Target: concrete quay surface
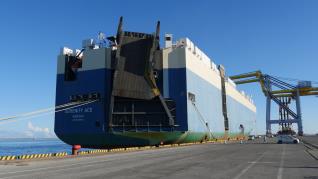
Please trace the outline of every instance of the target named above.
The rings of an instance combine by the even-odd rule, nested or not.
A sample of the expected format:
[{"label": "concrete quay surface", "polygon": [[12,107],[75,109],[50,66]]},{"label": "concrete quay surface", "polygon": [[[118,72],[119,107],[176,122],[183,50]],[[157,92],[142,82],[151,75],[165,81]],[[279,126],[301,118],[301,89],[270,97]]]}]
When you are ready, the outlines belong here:
[{"label": "concrete quay surface", "polygon": [[300,138],[300,139],[305,141],[315,146],[318,146],[318,136],[317,135],[315,136],[305,136]]},{"label": "concrete quay surface", "polygon": [[31,179],[44,178],[48,179],[53,178],[93,178],[97,179],[112,178],[132,178],[136,179],[145,178],[211,178],[237,179],[254,178],[260,179],[264,178],[290,179],[294,178],[311,179],[318,179],[318,161],[307,152],[307,148],[302,144],[278,144],[272,139],[265,143],[258,139],[257,140],[244,142],[243,144],[238,143],[216,144],[211,143],[195,145],[137,151],[113,153],[108,153],[104,155],[93,155],[71,158],[48,160],[5,161],[0,163],[0,178],[20,178]]}]

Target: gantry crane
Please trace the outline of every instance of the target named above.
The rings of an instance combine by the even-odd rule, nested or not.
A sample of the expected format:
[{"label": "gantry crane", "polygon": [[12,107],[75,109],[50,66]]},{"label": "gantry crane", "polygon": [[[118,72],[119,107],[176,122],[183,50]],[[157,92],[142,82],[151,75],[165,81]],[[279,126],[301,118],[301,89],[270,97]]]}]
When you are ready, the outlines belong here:
[{"label": "gantry crane", "polygon": [[[297,85],[293,85],[272,76],[264,74],[260,71],[254,71],[256,72],[251,72],[233,76],[229,77],[237,84],[245,84],[250,83],[259,82],[262,90],[266,98],[266,135],[272,135],[271,128],[271,124],[279,124],[282,128],[281,133],[292,133],[291,124],[295,122],[298,126],[298,135],[303,135],[302,119],[301,114],[300,96],[318,95],[318,87],[312,87],[310,81],[299,81]],[[271,101],[274,101],[279,107],[279,119],[271,119]],[[296,104],[296,113],[290,108],[291,102],[294,100]]]}]

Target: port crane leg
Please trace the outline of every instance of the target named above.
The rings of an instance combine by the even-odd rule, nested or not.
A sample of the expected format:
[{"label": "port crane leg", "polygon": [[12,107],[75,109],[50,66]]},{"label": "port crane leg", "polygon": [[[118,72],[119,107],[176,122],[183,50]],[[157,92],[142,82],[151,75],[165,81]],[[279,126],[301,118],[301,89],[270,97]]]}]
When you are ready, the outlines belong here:
[{"label": "port crane leg", "polygon": [[296,96],[296,103],[297,117],[298,133],[298,135],[302,136],[303,134],[302,118],[301,111],[300,98],[299,89],[297,89]]},{"label": "port crane leg", "polygon": [[[229,77],[237,84],[244,84],[248,83],[259,82],[261,86],[263,92],[266,97],[266,134],[271,136],[271,124],[279,124],[282,128],[281,133],[294,133],[291,129],[292,123],[297,123],[298,129],[298,135],[303,136],[302,116],[301,111],[300,96],[305,96],[318,95],[318,87],[312,87],[310,81],[298,81],[298,85],[290,84],[279,79],[269,75],[263,74],[259,71],[253,71],[255,72],[246,73]],[[278,120],[271,120],[271,99],[279,106],[279,115],[280,115]],[[296,112],[293,111],[289,106],[292,99],[296,101]],[[274,90],[271,88],[274,87]]]},{"label": "port crane leg", "polygon": [[271,104],[271,99],[268,95],[266,101],[266,135],[271,135],[271,125],[270,120]]}]

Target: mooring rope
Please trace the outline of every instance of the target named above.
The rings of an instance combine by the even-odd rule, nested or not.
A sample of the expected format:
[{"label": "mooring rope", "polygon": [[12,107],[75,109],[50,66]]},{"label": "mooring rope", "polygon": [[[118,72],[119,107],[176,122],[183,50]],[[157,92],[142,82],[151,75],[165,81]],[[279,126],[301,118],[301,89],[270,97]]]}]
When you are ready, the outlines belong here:
[{"label": "mooring rope", "polygon": [[73,102],[72,102],[60,105],[57,106],[44,109],[38,110],[31,112],[21,114],[8,117],[0,118],[0,123],[5,122],[3,121],[8,121],[12,122],[17,120],[20,119],[28,119],[36,117],[43,115],[48,115],[46,114],[61,112],[70,109],[78,107],[92,103],[98,101],[96,100],[89,100],[91,101]]},{"label": "mooring rope", "polygon": [[199,116],[199,120],[200,118],[201,123],[203,123],[203,124],[207,130],[209,134],[209,136],[210,138],[215,136],[212,135],[212,132],[208,124],[208,121],[204,119],[203,115],[201,114],[199,110],[196,106],[194,102],[191,102],[194,107],[194,108],[198,114]]}]

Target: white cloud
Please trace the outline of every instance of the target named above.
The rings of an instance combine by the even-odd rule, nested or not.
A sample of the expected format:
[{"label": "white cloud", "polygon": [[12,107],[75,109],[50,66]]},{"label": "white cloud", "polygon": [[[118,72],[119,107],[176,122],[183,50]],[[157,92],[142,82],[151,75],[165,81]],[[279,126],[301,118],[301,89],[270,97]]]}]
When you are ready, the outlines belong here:
[{"label": "white cloud", "polygon": [[25,131],[25,135],[28,137],[51,137],[53,136],[49,129],[50,128],[42,128],[34,125],[29,121],[27,126],[29,130]]}]

